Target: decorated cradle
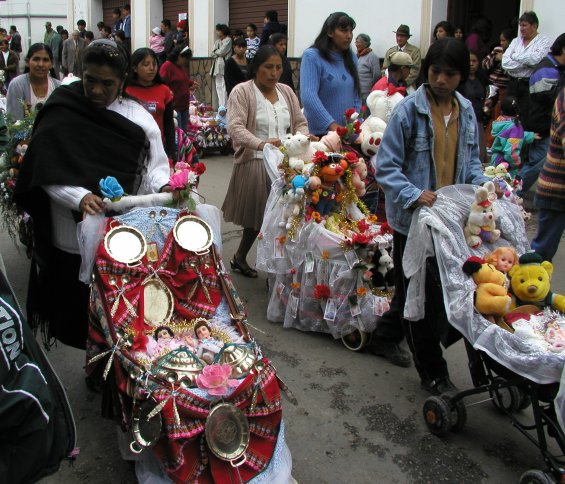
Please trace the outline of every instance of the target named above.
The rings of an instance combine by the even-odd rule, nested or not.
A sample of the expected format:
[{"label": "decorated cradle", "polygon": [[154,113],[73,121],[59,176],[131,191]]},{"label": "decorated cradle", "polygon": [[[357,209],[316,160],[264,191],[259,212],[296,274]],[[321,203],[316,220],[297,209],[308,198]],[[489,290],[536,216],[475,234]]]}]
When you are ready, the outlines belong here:
[{"label": "decorated cradle", "polygon": [[129,446],[121,452],[150,468],[146,462],[154,462],[150,482],[289,482],[291,466],[290,454],[284,440],[280,389],[275,369],[248,332],[245,311],[219,256],[219,218],[216,207],[198,205],[195,212],[160,206],[134,209],[126,213],[98,221],[98,229],[83,230],[83,245],[92,245],[89,235],[98,232],[91,291],[89,339],[87,350],[87,373],[102,377],[104,415],[118,420],[125,433],[122,440]]},{"label": "decorated cradle", "polygon": [[[312,205],[312,190],[306,188],[299,197],[288,196],[293,192],[293,181],[288,175],[288,161],[278,149],[267,145],[264,160],[268,173],[273,181],[258,242],[257,268],[268,272],[270,296],[267,312],[268,319],[299,330],[331,333],[334,338],[341,338],[350,349],[360,349],[366,341],[366,335],[375,329],[377,318],[387,310],[391,292],[386,290],[377,291],[373,284],[374,254],[391,246],[392,236],[369,212],[353,191],[350,168],[346,169],[339,183],[343,196],[329,216],[321,216]],[[315,161],[309,174],[311,178],[318,173]],[[327,154],[340,159],[347,158],[342,154]]]}]

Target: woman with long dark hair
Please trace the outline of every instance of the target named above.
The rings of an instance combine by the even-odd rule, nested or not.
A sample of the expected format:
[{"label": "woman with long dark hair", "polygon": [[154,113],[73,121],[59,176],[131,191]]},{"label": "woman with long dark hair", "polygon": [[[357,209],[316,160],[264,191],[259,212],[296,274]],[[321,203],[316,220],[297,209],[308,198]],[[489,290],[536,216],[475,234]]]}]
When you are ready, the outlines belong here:
[{"label": "woman with long dark hair", "polygon": [[247,277],[256,278],[258,273],[248,265],[246,258],[259,232],[262,223],[270,186],[270,181],[263,163],[263,148],[267,142],[275,146],[280,146],[287,133],[296,133],[309,134],[306,121],[300,109],[299,101],[291,88],[279,82],[282,71],[282,56],[273,45],[266,45],[258,49],[249,69],[250,80],[236,85],[232,91],[228,100],[228,132],[232,140],[235,152],[234,159],[234,166],[226,196],[222,208],[225,221],[232,222],[243,227],[243,234],[238,248],[230,262],[231,268]]},{"label": "woman with long dark hair", "polygon": [[28,319],[36,324],[41,324],[47,335],[74,347],[85,349],[87,334],[89,287],[78,280],[81,261],[77,236],[77,223],[85,214],[94,215],[104,212],[104,202],[99,184],[100,180],[109,176],[115,177],[127,194],[157,193],[168,185],[169,165],[162,146],[160,132],[154,120],[138,102],[123,95],[129,62],[126,53],[111,40],[101,39],[91,43],[85,50],[83,56],[83,80],[57,88],[37,115],[32,137],[21,167],[15,191],[15,202],[32,217],[34,232],[34,250],[28,295]]},{"label": "woman with long dark hair", "polygon": [[384,314],[376,329],[369,350],[399,366],[410,366],[410,355],[398,345],[406,335],[423,388],[431,393],[439,394],[456,389],[449,378],[447,364],[443,358],[439,337],[446,319],[441,293],[433,282],[434,260],[430,260],[430,268],[427,272],[425,312],[423,320],[414,322],[403,319],[408,281],[404,275],[402,262],[413,211],[420,206],[431,206],[437,201],[436,189],[455,184],[481,184],[489,179],[482,173],[475,116],[471,103],[457,92],[459,85],[467,79],[470,69],[469,49],[457,39],[443,39],[431,44],[422,66],[425,82],[417,91],[400,102],[393,111],[377,155],[377,180],[385,192],[387,220],[393,230],[395,274],[395,294],[390,311]]},{"label": "woman with long dark hair", "polygon": [[350,47],[353,37],[352,33],[356,25],[354,20],[344,12],[335,12],[330,15],[323,24],[321,31],[310,48],[306,49],[302,57],[300,75],[301,83],[300,92],[305,114],[310,131],[317,135],[324,135],[329,131],[334,130],[342,124],[345,111],[350,108],[361,109],[360,83],[357,68],[357,59]]},{"label": "woman with long dark hair", "polygon": [[13,79],[8,89],[7,96],[7,112],[12,120],[16,120],[23,119],[28,112],[41,108],[53,91],[60,85],[60,81],[50,76],[50,71],[53,65],[53,54],[51,49],[48,45],[41,43],[37,43],[30,46],[25,59],[26,68],[25,73]]},{"label": "woman with long dark hair", "polygon": [[165,150],[170,159],[176,160],[175,151],[176,151],[174,117],[173,94],[170,88],[164,84],[160,77],[157,54],[151,48],[140,48],[133,53],[131,59],[131,71],[129,77],[129,84],[126,89],[127,94],[139,100],[156,121],[160,129]]}]

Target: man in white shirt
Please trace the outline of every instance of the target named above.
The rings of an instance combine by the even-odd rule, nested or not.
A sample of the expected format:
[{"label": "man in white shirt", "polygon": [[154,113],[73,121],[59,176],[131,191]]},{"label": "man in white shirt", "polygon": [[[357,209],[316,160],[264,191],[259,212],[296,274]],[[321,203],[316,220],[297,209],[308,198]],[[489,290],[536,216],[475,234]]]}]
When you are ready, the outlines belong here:
[{"label": "man in white shirt", "polygon": [[527,118],[529,107],[529,78],[537,65],[549,52],[551,45],[550,39],[546,36],[538,33],[538,29],[539,23],[537,15],[532,11],[528,11],[523,13],[519,20],[520,35],[513,40],[508,48],[504,53],[502,59],[502,66],[509,76],[510,80],[506,95],[510,95],[516,97],[519,103],[520,117],[523,125]]}]

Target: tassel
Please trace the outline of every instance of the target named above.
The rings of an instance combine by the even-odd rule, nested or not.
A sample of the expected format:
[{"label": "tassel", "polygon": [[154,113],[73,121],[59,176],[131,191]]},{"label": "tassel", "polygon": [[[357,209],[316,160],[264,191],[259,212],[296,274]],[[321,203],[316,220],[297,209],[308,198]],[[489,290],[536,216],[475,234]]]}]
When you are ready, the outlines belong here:
[{"label": "tassel", "polygon": [[178,409],[176,403],[176,392],[174,392],[173,401],[173,412],[175,423],[178,426],[180,426],[180,417],[178,411]]},{"label": "tassel", "polygon": [[148,421],[150,420],[162,411],[162,410],[166,405],[170,399],[172,395],[169,395],[166,399],[159,403],[148,415],[146,420]]},{"label": "tassel", "polygon": [[87,365],[89,365],[101,359],[105,356],[112,352],[112,349],[110,349],[96,355],[90,359],[87,363]]}]

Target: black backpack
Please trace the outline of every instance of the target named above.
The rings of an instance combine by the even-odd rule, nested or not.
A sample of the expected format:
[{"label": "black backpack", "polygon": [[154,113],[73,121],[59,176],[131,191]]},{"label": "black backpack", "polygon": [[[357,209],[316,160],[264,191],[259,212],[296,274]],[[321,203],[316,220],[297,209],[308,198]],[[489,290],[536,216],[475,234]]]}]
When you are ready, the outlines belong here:
[{"label": "black backpack", "polygon": [[70,406],[62,384],[36,340],[28,325],[24,320],[22,312],[5,274],[0,269],[0,474],[2,482],[13,484],[34,482],[57,471],[63,459],[73,457],[76,440],[76,429]]}]

